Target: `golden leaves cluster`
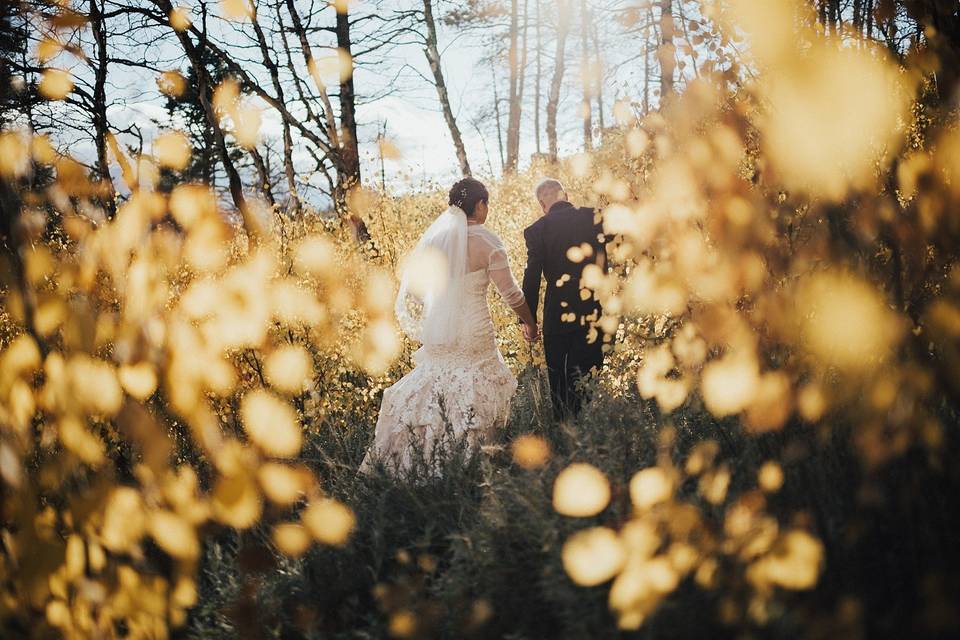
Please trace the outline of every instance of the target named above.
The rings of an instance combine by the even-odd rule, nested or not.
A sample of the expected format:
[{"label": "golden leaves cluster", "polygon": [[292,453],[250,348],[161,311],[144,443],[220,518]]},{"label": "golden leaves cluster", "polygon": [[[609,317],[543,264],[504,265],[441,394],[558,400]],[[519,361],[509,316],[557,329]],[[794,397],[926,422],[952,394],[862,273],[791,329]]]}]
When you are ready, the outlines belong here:
[{"label": "golden leaves cluster", "polygon": [[[273,542],[282,553],[299,557],[315,542],[340,546],[356,524],[349,508],[324,493],[310,470],[296,460],[304,442],[305,419],[336,412],[372,417],[386,373],[413,350],[395,331],[392,309],[399,260],[445,205],[439,191],[394,198],[356,191],[350,205],[366,221],[379,250],[377,260],[362,261],[323,221],[282,219],[258,244],[238,233],[208,187],[180,184],[168,194],[136,189],[160,168],[183,169],[191,153],[182,132],[167,132],[153,142],[152,157],[128,162],[112,137],[108,142],[132,193],[110,218],[101,208],[106,192],[77,161],[58,155],[44,136],[0,132],[0,177],[22,179],[35,163],[49,167],[56,180],[46,194],[31,194],[21,215],[23,278],[5,291],[0,377],[0,476],[5,513],[17,514],[16,525],[4,526],[5,611],[42,611],[45,623],[73,636],[107,635],[121,620],[133,636],[161,637],[197,600],[194,574],[205,526],[248,528],[268,518]],[[944,263],[938,239],[956,230],[953,213],[960,204],[960,133],[946,130],[930,151],[912,149],[896,165],[896,202],[881,199],[877,180],[903,145],[911,87],[881,51],[837,47],[816,34],[803,34],[810,48],[798,51],[794,2],[734,2],[729,15],[750,38],[760,78],[756,86],[729,96],[716,77],[692,81],[671,109],[637,118],[622,100],[615,111],[618,126],[601,149],[492,184],[489,226],[503,238],[514,270],[526,260],[521,231],[540,214],[530,194],[541,172],[560,177],[579,204],[596,206],[611,242],[607,272],[586,246],[569,247],[569,259],[585,265],[582,281],[563,283],[601,300],[610,355],[602,383],[611,394],[637,391],[666,414],[699,404],[717,419],[737,417],[753,433],[782,429],[791,419],[813,425],[844,407],[860,427],[856,444],[868,464],[880,464],[918,441],[934,451],[943,429],[931,416],[902,417],[930,387],[930,372],[900,365],[913,338],[933,348],[949,370],[960,368],[960,271]],[[731,498],[733,470],[715,462],[717,445],[707,440],[678,469],[662,458],[619,488],[586,460],[564,470],[556,479],[552,503],[563,516],[601,518],[615,496],[628,496],[633,515],[621,527],[591,526],[569,538],[560,557],[577,584],[611,583],[609,602],[623,628],[637,628],[687,575],[703,588],[715,588],[722,564],[736,564],[762,604],[778,589],[804,589],[815,584],[824,554],[821,544],[802,526],[781,524],[766,512],[766,500],[789,480],[777,460],[764,463],[746,494]],[[893,289],[923,286],[916,273],[949,274],[929,290],[899,298],[865,273],[835,262],[837,242],[871,242],[886,237],[871,259],[893,268],[891,242],[897,240],[903,268]],[[261,114],[233,79],[216,87],[215,109],[242,147],[257,143]],[[542,353],[525,345],[508,308],[492,305],[501,348],[513,367],[542,361]],[[551,452],[540,436],[525,436],[513,445],[513,460],[527,470],[544,466]],[[341,50],[309,66],[319,86],[349,77],[354,62]],[[51,101],[69,96],[74,81],[65,69],[45,70],[38,91]],[[207,479],[173,455],[179,437],[201,452],[211,469]],[[834,206],[855,194],[860,200],[848,234],[837,238]],[[169,576],[144,562],[148,539],[174,560]],[[164,94],[175,96],[186,90],[182,75],[166,71],[157,81]],[[177,6],[168,17],[174,30],[190,28],[189,10]],[[429,256],[420,267],[425,289],[440,287]],[[250,3],[225,2],[224,13],[245,19]],[[720,526],[708,526],[700,503],[723,514]],[[698,504],[676,495],[684,480],[694,487]],[[63,237],[43,236],[53,210]],[[40,51],[46,64],[61,48],[51,41]],[[411,630],[411,620],[398,613],[391,626]]]},{"label": "golden leaves cluster", "polygon": [[[570,158],[561,175],[568,189],[601,210],[612,269],[589,274],[590,288],[603,303],[606,327],[618,333],[601,382],[606,392],[625,395],[635,390],[663,413],[702,412],[729,428],[760,434],[793,425],[827,434],[831,415],[858,426],[853,444],[867,466],[879,466],[916,446],[938,459],[944,427],[929,408],[960,364],[960,278],[953,262],[958,232],[947,211],[958,203],[960,140],[955,128],[945,127],[922,149],[916,149],[917,124],[910,122],[918,76],[867,43],[842,44],[802,25],[817,23],[801,15],[801,3],[778,0],[766,3],[734,2],[710,14],[736,37],[747,36],[756,78],[733,95],[723,88],[724,78],[704,73],[664,110],[637,119],[623,106],[612,141],[592,154]],[[615,528],[594,523],[568,538],[561,555],[571,580],[586,587],[612,581],[608,601],[623,628],[637,629],[686,576],[704,589],[719,588],[732,570],[751,592],[742,610],[763,624],[779,591],[814,588],[824,561],[824,549],[802,514],[786,523],[768,513],[768,499],[790,481],[780,460],[767,460],[756,472],[756,487],[738,488],[735,469],[717,461],[717,443],[705,440],[680,467],[665,455],[619,487],[584,462],[571,465],[555,478],[554,508],[560,515],[605,519],[612,495],[629,493],[633,516]],[[947,364],[938,374],[922,356],[928,354]],[[588,260],[578,247],[570,247],[569,259]]]},{"label": "golden leaves cluster", "polygon": [[[632,510],[629,519],[617,529],[599,524],[575,532],[563,543],[561,558],[565,571],[577,585],[595,586],[610,582],[608,603],[622,629],[638,629],[683,580],[689,577],[702,589],[720,589],[720,566],[733,567],[752,586],[751,605],[757,611],[766,610],[777,588],[797,590],[814,587],[823,565],[823,546],[815,536],[800,528],[781,529],[776,519],[764,513],[765,499],[760,491],[748,491],[736,499],[728,495],[729,470],[715,463],[717,444],[706,439],[691,453],[684,468],[677,468],[662,453],[656,465],[637,471],[626,486]],[[554,483],[554,507],[563,516],[596,517],[609,507],[611,486],[604,473],[584,463],[574,463],[559,473]],[[783,481],[781,468],[770,461],[762,467],[757,480],[764,492],[776,492]],[[724,515],[719,523],[700,511],[696,498],[724,507]],[[698,494],[683,497],[677,488],[689,480],[698,480]]]},{"label": "golden leaves cluster", "polygon": [[[8,552],[0,562],[0,572],[9,578],[2,597],[23,606],[5,610],[29,622],[32,610],[42,612],[43,623],[70,637],[109,635],[121,623],[136,637],[162,637],[186,619],[186,610],[197,602],[196,571],[205,532],[218,526],[247,529],[261,522],[271,527],[277,551],[299,557],[314,544],[345,545],[356,523],[351,508],[324,492],[313,473],[298,461],[309,425],[356,387],[339,386],[347,373],[381,375],[397,358],[401,346],[391,312],[394,284],[384,269],[367,269],[345,240],[319,221],[301,225],[281,220],[287,228],[254,241],[233,225],[208,187],[183,183],[167,194],[137,188],[135,173],[125,173],[135,188],[110,217],[102,208],[101,194],[69,159],[53,153],[45,138],[15,131],[0,134],[3,179],[25,176],[35,163],[52,164],[56,190],[72,197],[44,200],[45,193],[27,195],[55,212],[63,234],[43,235],[48,220],[40,207],[22,211],[17,232],[30,241],[22,253],[22,275],[6,281],[0,365],[0,469],[4,512],[18,515],[2,531]],[[180,133],[166,133],[155,140],[153,152],[159,165],[181,169],[189,158],[189,146]],[[147,544],[154,544],[173,561],[167,569],[148,560]],[[360,402],[369,405],[379,383],[373,377]],[[322,380],[316,376],[317,366],[328,367]]]}]

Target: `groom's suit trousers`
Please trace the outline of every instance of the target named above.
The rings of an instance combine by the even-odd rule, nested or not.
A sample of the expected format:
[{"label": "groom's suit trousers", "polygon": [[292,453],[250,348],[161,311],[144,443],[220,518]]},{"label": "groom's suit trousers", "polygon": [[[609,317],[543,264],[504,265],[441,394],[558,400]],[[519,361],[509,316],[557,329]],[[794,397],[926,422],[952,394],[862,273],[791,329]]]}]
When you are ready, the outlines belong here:
[{"label": "groom's suit trousers", "polygon": [[601,369],[603,361],[602,340],[598,339],[591,344],[587,338],[587,329],[554,334],[544,334],[543,340],[548,377],[555,416],[559,419],[578,414],[585,398],[581,387],[593,368]]}]

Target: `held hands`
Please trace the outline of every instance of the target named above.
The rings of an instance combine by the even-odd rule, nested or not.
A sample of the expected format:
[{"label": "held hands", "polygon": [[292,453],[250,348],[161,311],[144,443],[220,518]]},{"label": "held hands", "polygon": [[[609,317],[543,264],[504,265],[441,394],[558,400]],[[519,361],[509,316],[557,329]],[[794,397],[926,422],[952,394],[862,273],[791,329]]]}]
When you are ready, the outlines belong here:
[{"label": "held hands", "polygon": [[522,325],[522,329],[523,335],[526,340],[531,343],[535,342],[539,339],[540,335],[539,327],[535,324],[531,325],[524,322]]}]

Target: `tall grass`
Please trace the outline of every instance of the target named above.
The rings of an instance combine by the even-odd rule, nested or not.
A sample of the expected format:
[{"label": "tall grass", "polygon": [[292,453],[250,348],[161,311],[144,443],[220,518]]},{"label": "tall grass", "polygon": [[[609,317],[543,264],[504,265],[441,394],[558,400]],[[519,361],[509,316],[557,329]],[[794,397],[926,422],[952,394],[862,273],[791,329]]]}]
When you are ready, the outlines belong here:
[{"label": "tall grass", "polygon": [[[184,637],[369,638],[387,637],[486,638],[636,638],[813,637],[944,637],[954,614],[948,604],[926,597],[945,585],[929,585],[930,580],[957,581],[960,554],[952,540],[960,514],[954,497],[960,486],[956,470],[949,464],[933,471],[918,451],[887,467],[866,470],[849,448],[850,432],[843,424],[819,430],[793,422],[782,431],[758,437],[746,434],[736,420],[715,420],[694,397],[668,420],[655,405],[632,394],[613,396],[600,388],[578,419],[558,424],[548,409],[543,377],[531,367],[524,371],[509,424],[479,451],[468,449],[463,441],[449,441],[399,479],[382,470],[364,477],[354,473],[372,433],[372,424],[320,421],[303,456],[325,482],[326,490],[355,510],[357,530],[343,549],[317,548],[295,561],[272,551],[265,531],[226,536],[207,546],[202,563],[201,605],[192,611]],[[755,490],[757,470],[770,458],[783,461],[784,488],[769,498],[767,511],[785,525],[801,521],[820,537],[826,548],[826,567],[816,590],[778,595],[772,616],[759,622],[740,613],[749,610],[749,589],[733,565],[720,568],[725,578],[714,588],[703,588],[688,577],[638,632],[620,632],[607,606],[607,587],[578,588],[563,571],[560,550],[567,536],[595,523],[618,527],[631,515],[627,485],[633,473],[666,455],[678,466],[711,441],[717,445],[716,465],[728,465],[732,473],[726,500],[716,506],[703,501],[691,477],[680,487],[678,499],[695,502],[705,517],[706,532],[721,530],[728,506]],[[609,507],[593,519],[558,516],[552,506],[553,481],[559,471],[575,461],[589,461],[610,477],[614,494]],[[548,440],[552,454],[542,469],[526,470],[513,463],[509,443],[526,432],[538,434]]]}]

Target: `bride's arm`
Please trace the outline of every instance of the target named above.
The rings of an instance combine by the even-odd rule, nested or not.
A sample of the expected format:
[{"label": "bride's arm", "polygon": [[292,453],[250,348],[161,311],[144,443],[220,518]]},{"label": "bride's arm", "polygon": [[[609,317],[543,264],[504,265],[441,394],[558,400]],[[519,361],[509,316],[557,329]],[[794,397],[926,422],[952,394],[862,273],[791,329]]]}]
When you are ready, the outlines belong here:
[{"label": "bride's arm", "polygon": [[513,276],[509,268],[490,270],[490,276],[498,290],[505,303],[509,305],[518,315],[524,323],[533,326],[535,322],[525,298],[519,286]]},{"label": "bride's arm", "polygon": [[524,296],[510,269],[506,254],[501,247],[492,252],[488,269],[489,276],[497,288],[502,298],[518,315],[524,324],[533,327],[536,323]]}]

